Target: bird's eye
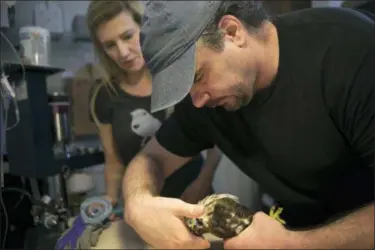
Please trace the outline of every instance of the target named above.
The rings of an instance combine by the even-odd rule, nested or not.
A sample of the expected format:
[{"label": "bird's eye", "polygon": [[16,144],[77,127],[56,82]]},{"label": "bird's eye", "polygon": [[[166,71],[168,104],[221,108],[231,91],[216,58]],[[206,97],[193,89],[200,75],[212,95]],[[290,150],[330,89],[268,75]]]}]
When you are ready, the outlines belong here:
[{"label": "bird's eye", "polygon": [[201,219],[197,219],[196,221],[198,226],[203,226],[203,223]]}]

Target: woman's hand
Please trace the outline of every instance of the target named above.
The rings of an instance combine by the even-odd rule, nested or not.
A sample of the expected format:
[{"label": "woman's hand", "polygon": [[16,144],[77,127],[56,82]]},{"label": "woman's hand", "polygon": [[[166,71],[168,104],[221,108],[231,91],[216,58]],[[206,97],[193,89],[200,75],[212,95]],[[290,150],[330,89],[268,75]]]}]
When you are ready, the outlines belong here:
[{"label": "woman's hand", "polygon": [[215,147],[207,150],[207,156],[198,178],[196,179],[189,185],[181,196],[182,200],[189,203],[195,204],[207,196],[213,194],[212,182],[213,182],[214,175],[220,161],[222,153],[216,146]]},{"label": "woman's hand", "polygon": [[210,242],[200,237],[193,235],[187,228],[182,220],[183,217],[195,218],[201,216],[204,212],[204,208],[200,206],[186,203],[178,199],[171,198],[157,197],[146,195],[142,197],[138,196],[126,202],[125,215],[125,220],[139,235],[145,242],[154,248],[161,249],[178,249],[182,248],[193,249],[206,249],[210,247]]},{"label": "woman's hand", "polygon": [[198,178],[191,183],[185,190],[183,194],[181,195],[181,199],[186,202],[193,204],[195,204],[207,196],[213,193],[212,185],[212,181],[208,180],[203,180],[203,179],[198,177]]}]

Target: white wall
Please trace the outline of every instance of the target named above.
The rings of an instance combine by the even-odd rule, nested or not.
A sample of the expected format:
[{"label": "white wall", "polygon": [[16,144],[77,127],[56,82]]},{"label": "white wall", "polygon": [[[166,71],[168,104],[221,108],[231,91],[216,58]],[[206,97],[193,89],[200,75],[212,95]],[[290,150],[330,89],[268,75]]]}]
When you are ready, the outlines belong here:
[{"label": "white wall", "polygon": [[[63,18],[64,28],[65,32],[71,32],[71,23],[75,15],[81,14],[85,14],[90,1],[52,1],[58,4],[63,13]],[[47,1],[16,1],[16,24],[21,26],[28,25],[32,24],[32,10],[36,3],[43,3]]]},{"label": "white wall", "polygon": [[[73,43],[68,35],[71,31],[71,24],[74,16],[79,14],[84,15],[86,12],[90,1],[52,1],[58,4],[63,14],[63,26],[66,33],[65,37],[60,42],[52,42],[51,61],[51,65],[63,68],[69,70],[75,70],[88,60],[92,60],[93,58],[92,47],[90,43]],[[46,1],[16,1],[16,27],[18,28],[22,26],[32,25],[32,11],[36,3]]]},{"label": "white wall", "polygon": [[[64,37],[59,41],[52,41],[51,47],[50,62],[51,66],[59,67],[68,71],[75,71],[81,67],[87,62],[93,61],[94,59],[93,49],[91,43],[85,42],[74,43],[70,36],[71,28],[71,24],[74,16],[80,14],[84,15],[86,12],[90,1],[52,1],[58,4],[63,14]],[[36,3],[46,1],[17,1],[15,7],[16,10],[15,15],[15,26],[9,30],[4,31],[13,43],[18,41],[18,33],[19,27],[33,25],[33,13],[32,11]],[[48,87],[50,92],[58,92],[62,91],[61,74],[56,75],[48,78]],[[7,44],[2,40],[1,42],[2,60],[17,60]]]},{"label": "white wall", "polygon": [[324,1],[314,0],[316,1],[312,1],[312,7],[340,7],[343,1],[341,0],[339,0],[335,1],[337,0]]}]

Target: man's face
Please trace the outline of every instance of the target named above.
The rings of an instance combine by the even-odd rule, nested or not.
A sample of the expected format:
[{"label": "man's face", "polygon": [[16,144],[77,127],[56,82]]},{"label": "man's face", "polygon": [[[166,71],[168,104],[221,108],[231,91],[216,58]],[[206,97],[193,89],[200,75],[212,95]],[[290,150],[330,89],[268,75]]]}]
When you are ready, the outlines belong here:
[{"label": "man's face", "polygon": [[251,42],[246,31],[242,27],[238,27],[240,24],[232,20],[226,20],[223,29],[225,33],[224,40],[224,47],[220,52],[208,47],[199,40],[197,44],[196,59],[196,65],[195,82],[190,91],[191,98],[195,107],[200,108],[204,106],[211,107],[216,107],[220,106],[229,111],[234,111],[248,104],[251,100],[253,96],[255,83],[258,74],[256,53],[249,53],[249,46]]}]

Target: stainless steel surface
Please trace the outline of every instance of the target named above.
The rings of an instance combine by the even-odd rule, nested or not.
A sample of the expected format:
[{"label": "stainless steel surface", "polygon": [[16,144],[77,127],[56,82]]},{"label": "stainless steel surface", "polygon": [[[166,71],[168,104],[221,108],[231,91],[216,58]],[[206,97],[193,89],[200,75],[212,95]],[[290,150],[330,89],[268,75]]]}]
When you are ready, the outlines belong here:
[{"label": "stainless steel surface", "polygon": [[54,200],[58,200],[61,196],[61,183],[60,174],[53,176],[47,178],[48,186],[48,195]]},{"label": "stainless steel surface", "polygon": [[63,101],[58,99],[58,98],[65,99],[65,96],[61,94],[55,93],[52,96],[52,98],[56,98],[56,100],[53,100],[49,103],[52,108],[52,112],[54,124],[55,134],[55,142],[70,141],[71,139],[71,129],[69,117],[69,111],[70,103],[67,101]]},{"label": "stainless steel surface", "polygon": [[45,228],[49,229],[57,225],[58,225],[58,221],[59,219],[57,215],[52,214],[48,213],[44,213],[43,220],[42,218],[42,223],[45,227]]},{"label": "stainless steel surface", "polygon": [[[44,225],[52,226],[56,224],[61,232],[67,230],[67,221],[70,215],[68,199],[66,187],[66,178],[68,174],[68,168],[64,166],[62,172],[54,176],[47,178],[48,186],[48,195],[54,201],[56,211],[53,214],[53,218],[50,216],[42,219]],[[54,220],[57,222],[55,223]]]}]

